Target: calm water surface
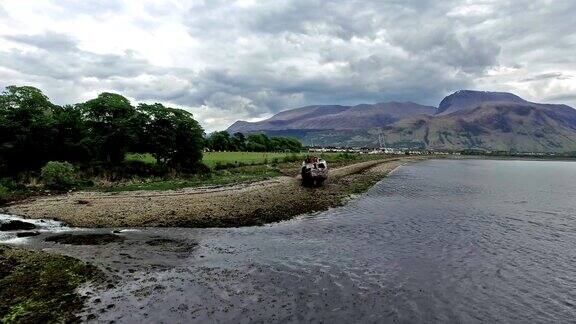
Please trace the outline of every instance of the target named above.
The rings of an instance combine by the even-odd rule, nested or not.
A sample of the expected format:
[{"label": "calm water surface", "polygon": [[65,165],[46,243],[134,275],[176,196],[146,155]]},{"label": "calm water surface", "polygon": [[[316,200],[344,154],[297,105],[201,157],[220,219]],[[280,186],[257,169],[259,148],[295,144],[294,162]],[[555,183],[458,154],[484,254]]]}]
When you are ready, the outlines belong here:
[{"label": "calm water surface", "polygon": [[[103,305],[114,304],[114,308],[100,315],[101,320],[156,322],[222,321],[227,322],[422,322],[573,322],[576,318],[576,162],[447,160],[422,162],[400,168],[365,194],[340,208],[269,226],[234,229],[148,229],[138,233],[199,242],[195,252],[165,269],[143,270],[145,266],[167,257],[161,253],[130,261],[123,260],[125,268],[136,267],[134,275],[111,290],[98,293]],[[115,251],[103,251],[103,246],[84,249],[70,248],[65,253],[88,259],[111,255]],[[126,253],[136,255],[137,243],[123,248]],[[111,267],[119,261],[110,256]]]}]

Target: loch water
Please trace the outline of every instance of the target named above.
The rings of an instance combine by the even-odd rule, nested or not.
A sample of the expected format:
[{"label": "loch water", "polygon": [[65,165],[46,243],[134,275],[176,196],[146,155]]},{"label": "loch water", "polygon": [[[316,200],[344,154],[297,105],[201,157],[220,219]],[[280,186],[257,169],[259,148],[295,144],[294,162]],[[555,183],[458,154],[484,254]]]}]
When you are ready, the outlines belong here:
[{"label": "loch water", "polygon": [[[415,323],[534,322],[572,322],[576,320],[576,163],[556,161],[470,160],[432,160],[407,165],[399,168],[364,194],[341,207],[267,226],[227,229],[143,229],[137,232],[126,232],[127,240],[123,246],[64,247],[42,243],[40,238],[31,238],[30,245],[54,250],[121,270],[132,269],[114,288],[93,294],[105,305],[114,304],[113,308],[99,314],[99,319],[123,322],[323,322],[328,323],[377,322]],[[195,243],[194,253],[174,256],[177,262],[162,251],[142,257],[139,239],[152,236]],[[115,254],[119,250],[132,257],[119,259]],[[98,312],[98,306],[92,306],[87,312]]]}]

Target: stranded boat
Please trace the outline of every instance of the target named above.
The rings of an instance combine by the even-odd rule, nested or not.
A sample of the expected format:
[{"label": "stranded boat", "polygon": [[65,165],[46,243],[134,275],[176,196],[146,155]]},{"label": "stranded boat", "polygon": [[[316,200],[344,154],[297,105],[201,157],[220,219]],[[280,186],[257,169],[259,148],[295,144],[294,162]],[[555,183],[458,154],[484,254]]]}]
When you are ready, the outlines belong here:
[{"label": "stranded boat", "polygon": [[305,185],[312,185],[319,186],[323,184],[326,179],[328,175],[328,166],[326,161],[322,159],[315,156],[308,156],[303,163],[301,169],[302,183]]}]

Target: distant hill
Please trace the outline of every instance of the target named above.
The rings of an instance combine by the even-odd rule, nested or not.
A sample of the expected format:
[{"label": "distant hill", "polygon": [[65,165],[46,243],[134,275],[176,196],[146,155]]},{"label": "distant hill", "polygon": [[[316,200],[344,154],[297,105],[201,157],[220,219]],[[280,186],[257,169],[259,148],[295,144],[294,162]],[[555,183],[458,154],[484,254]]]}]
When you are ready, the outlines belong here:
[{"label": "distant hill", "polygon": [[353,106],[322,105],[316,106],[309,106],[285,111],[281,112],[266,120],[252,123],[243,121],[238,121],[229,127],[228,131],[232,133],[237,132],[275,131],[286,130],[317,130],[336,129],[338,130],[372,128],[385,126],[407,117],[417,115],[432,115],[437,112],[435,107],[421,105],[409,102],[388,102],[371,105],[365,104]]},{"label": "distant hill", "polygon": [[342,106],[311,106],[282,112],[267,120],[255,123],[237,122],[228,129],[231,132],[262,132],[272,135],[295,136],[307,144],[330,146],[375,147],[379,145],[378,136],[383,133],[386,146],[440,149],[472,149],[532,151],[543,152],[559,152],[576,151],[576,110],[566,105],[541,104],[530,102],[510,93],[460,90],[443,99],[438,108],[410,103],[389,102],[372,105]]},{"label": "distant hill", "polygon": [[554,105],[542,105],[530,103],[498,102],[485,102],[475,108],[467,110],[461,110],[451,114],[424,118],[413,118],[405,119],[394,124],[385,130],[386,138],[388,142],[412,142],[417,146],[435,149],[461,149],[466,148],[510,151],[514,150],[518,151],[557,152],[576,151],[576,110],[568,106]]},{"label": "distant hill", "polygon": [[511,93],[464,90],[460,90],[444,98],[440,103],[436,115],[445,115],[461,110],[466,110],[475,108],[481,104],[487,102],[496,102],[519,103],[527,103],[525,100]]}]

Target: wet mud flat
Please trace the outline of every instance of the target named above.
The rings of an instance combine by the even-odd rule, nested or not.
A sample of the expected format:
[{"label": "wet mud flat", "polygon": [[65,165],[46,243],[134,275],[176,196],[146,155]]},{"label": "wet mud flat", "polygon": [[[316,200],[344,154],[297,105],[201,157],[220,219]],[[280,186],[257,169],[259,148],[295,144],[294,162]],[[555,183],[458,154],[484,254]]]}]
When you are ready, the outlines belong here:
[{"label": "wet mud flat", "polygon": [[[377,306],[372,293],[383,294],[376,282],[367,285],[356,281],[355,275],[341,269],[320,264],[303,266],[296,263],[276,263],[271,259],[266,262],[249,256],[259,251],[251,243],[230,241],[226,233],[216,229],[193,229],[181,228],[163,229],[151,228],[117,233],[109,229],[96,230],[85,233],[68,232],[31,238],[27,245],[27,249],[40,249],[45,252],[62,254],[73,257],[101,270],[105,275],[103,280],[83,285],[77,290],[78,298],[84,302],[84,307],[76,312],[75,316],[82,321],[98,323],[145,322],[163,323],[186,322],[196,323],[211,321],[237,323],[265,322],[331,320],[338,322],[359,311],[368,312]],[[68,239],[76,234],[83,239],[93,236],[95,241],[116,234],[122,240],[100,240],[98,244],[82,245]],[[232,229],[239,236],[250,235],[255,228]],[[261,252],[270,259],[268,249]],[[66,244],[61,240],[55,238],[66,238]]]},{"label": "wet mud flat", "polygon": [[78,288],[89,282],[95,284],[104,280],[104,276],[98,268],[74,258],[6,245],[0,245],[0,323],[37,323],[76,322],[81,319],[77,314],[83,309],[87,298],[78,292]]},{"label": "wet mud flat", "polygon": [[[38,226],[39,232],[34,236],[22,236],[17,232],[4,232],[4,241],[9,244],[0,244],[0,264],[5,272],[9,268],[15,268],[14,273],[2,273],[5,278],[0,280],[0,285],[14,288],[0,292],[0,299],[7,298],[6,294],[14,295],[14,289],[21,289],[17,292],[21,297],[17,303],[5,303],[6,309],[0,308],[0,319],[8,320],[41,322],[66,321],[91,321],[100,318],[102,314],[113,312],[116,306],[116,300],[99,297],[102,293],[127,285],[136,283],[143,286],[127,292],[135,296],[146,295],[148,290],[155,291],[166,289],[165,284],[156,284],[149,288],[145,283],[153,283],[157,275],[181,265],[185,260],[193,255],[199,243],[188,235],[165,235],[152,229],[148,230],[114,229],[81,229],[68,227],[62,224],[62,228],[47,230]],[[43,296],[33,291],[42,288],[47,273],[53,273],[57,286],[49,296]],[[64,307],[52,304],[54,300],[65,303],[70,306]],[[20,274],[17,265],[27,270]],[[27,277],[25,281],[20,280],[23,274]],[[52,313],[51,308],[59,310]]]}]

